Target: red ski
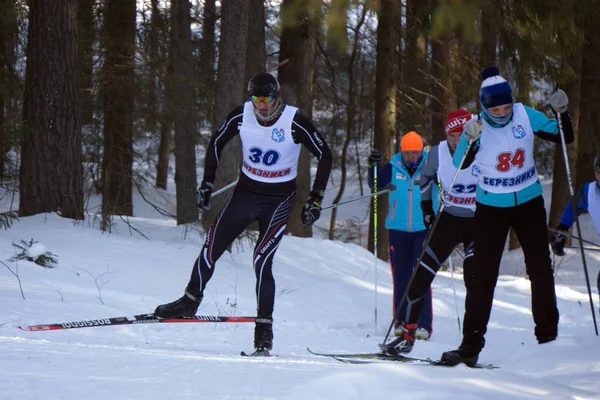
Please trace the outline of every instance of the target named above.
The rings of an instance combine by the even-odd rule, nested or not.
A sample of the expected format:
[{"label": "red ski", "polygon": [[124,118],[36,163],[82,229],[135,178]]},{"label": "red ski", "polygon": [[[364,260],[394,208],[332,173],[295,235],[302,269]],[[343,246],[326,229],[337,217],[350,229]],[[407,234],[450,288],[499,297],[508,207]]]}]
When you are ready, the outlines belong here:
[{"label": "red ski", "polygon": [[110,326],[136,324],[171,323],[234,323],[255,322],[256,317],[238,316],[220,316],[198,315],[192,317],[165,319],[160,318],[152,314],[135,315],[132,319],[126,317],[122,317],[104,318],[88,320],[72,321],[50,324],[23,326],[18,326],[19,329],[27,331],[38,331],[59,330],[91,327],[104,326]]}]

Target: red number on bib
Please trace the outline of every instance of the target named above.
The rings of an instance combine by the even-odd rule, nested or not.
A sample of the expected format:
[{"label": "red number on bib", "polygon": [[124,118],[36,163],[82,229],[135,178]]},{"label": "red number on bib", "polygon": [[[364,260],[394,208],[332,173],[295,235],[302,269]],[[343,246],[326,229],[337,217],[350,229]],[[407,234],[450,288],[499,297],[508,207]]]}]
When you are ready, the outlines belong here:
[{"label": "red number on bib", "polygon": [[497,157],[498,164],[496,165],[496,169],[502,172],[506,172],[510,170],[512,166],[517,166],[519,169],[523,167],[525,160],[525,154],[523,149],[519,148],[513,153],[511,152],[506,152],[500,153]]}]

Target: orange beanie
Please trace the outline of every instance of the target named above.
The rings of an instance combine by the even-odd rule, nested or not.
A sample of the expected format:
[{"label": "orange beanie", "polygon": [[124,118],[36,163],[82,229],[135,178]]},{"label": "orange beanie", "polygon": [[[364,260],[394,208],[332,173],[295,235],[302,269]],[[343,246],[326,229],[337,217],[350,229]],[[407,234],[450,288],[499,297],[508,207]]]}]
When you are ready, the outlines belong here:
[{"label": "orange beanie", "polygon": [[404,135],[401,139],[401,146],[400,144],[401,151],[423,151],[423,141],[420,135],[413,131],[411,131]]}]

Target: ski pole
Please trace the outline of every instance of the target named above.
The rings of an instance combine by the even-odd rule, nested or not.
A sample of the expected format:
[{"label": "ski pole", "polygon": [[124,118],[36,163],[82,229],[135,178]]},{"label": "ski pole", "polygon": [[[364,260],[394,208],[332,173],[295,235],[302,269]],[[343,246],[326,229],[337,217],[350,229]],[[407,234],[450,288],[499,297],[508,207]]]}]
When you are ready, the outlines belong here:
[{"label": "ski pole", "polygon": [[550,232],[559,234],[564,235],[571,238],[572,239],[576,240],[581,241],[590,245],[597,246],[595,247],[600,247],[600,245],[571,234],[565,231],[559,231],[553,228],[547,228]]},{"label": "ski pole", "polygon": [[213,197],[219,194],[228,190],[233,187],[237,184],[238,180],[236,179],[235,181],[221,188],[213,193],[212,192],[212,197]]},{"label": "ski pole", "polygon": [[579,245],[587,288],[594,326],[596,336],[599,336],[595,313],[595,310],[593,302],[589,277],[585,255],[584,253],[583,242],[580,223],[577,213],[577,207],[570,169],[565,138],[564,133],[561,116],[559,112],[557,112],[557,119],[561,140],[566,172],[570,194],[570,199],[571,205],[574,215],[576,226]]},{"label": "ski pole", "polygon": [[[397,307],[397,310],[393,317],[383,342],[380,346],[381,350],[384,351],[390,346],[394,346],[396,341],[400,341],[404,339],[400,337],[388,344],[386,344],[395,322],[397,321],[403,305],[407,299],[409,290],[421,264],[421,261],[430,242],[446,204],[446,197],[450,195],[447,193],[443,200],[431,227],[430,228],[419,256],[417,260],[411,276],[401,299]],[[460,162],[456,172],[453,177],[450,186],[452,189],[471,147],[473,141],[470,141]]]},{"label": "ski pole", "polygon": [[385,188],[379,191],[352,199],[325,207],[322,208],[321,211],[329,209],[334,208],[353,202],[365,199],[376,196],[382,195],[396,189],[395,185],[391,184],[385,186]]},{"label": "ski pole", "polygon": [[373,241],[374,245],[373,249],[374,257],[374,335],[377,331],[377,286],[378,288],[377,275],[377,223],[377,170],[378,165],[374,162],[373,166],[374,176],[374,180],[373,191],[375,194],[373,197]]},{"label": "ski pole", "polygon": [[451,272],[451,281],[453,292],[454,301],[457,319],[459,332],[460,333],[462,332],[461,327],[461,322],[458,308],[456,291],[454,275],[454,269],[451,255],[448,259],[449,264]]}]

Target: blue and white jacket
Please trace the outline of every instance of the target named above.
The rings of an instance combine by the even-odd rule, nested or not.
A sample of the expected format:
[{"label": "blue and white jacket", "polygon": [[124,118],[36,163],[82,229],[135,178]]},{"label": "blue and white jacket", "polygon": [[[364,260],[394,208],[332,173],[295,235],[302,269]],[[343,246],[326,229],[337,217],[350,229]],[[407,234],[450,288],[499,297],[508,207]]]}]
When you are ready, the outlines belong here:
[{"label": "blue and white jacket", "polygon": [[[403,161],[401,153],[394,154],[390,162],[378,169],[378,190],[391,183],[396,186],[395,190],[388,193],[389,209],[388,215],[386,219],[385,228],[390,229],[411,232],[418,232],[426,229],[423,220],[423,216],[420,204],[421,200],[420,185],[421,171],[427,152],[423,151],[421,160],[412,177]],[[432,193],[433,209],[437,212],[439,205],[439,189],[435,185]],[[373,189],[373,169],[369,169],[369,185]]]}]

